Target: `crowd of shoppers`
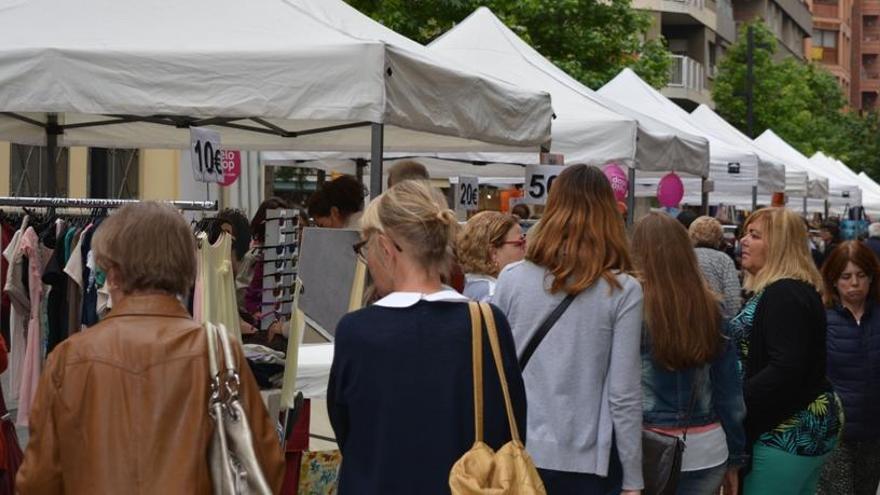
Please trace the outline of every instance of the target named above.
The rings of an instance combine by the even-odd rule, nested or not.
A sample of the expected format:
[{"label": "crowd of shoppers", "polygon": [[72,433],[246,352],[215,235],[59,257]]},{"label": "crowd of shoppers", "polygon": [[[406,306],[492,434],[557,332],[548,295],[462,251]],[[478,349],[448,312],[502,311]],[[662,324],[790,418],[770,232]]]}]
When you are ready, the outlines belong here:
[{"label": "crowd of shoppers", "polygon": [[[483,373],[482,440],[492,450],[515,440],[512,430],[518,430],[548,494],[638,494],[644,488],[642,438],[646,431],[677,437],[685,443],[676,494],[875,494],[880,476],[880,264],[869,242],[840,240],[834,225],[824,223],[821,273],[811,254],[807,225],[797,214],[782,208],[763,208],[748,216],[741,240],[742,283],[734,261],[723,250],[721,224],[715,218],[649,213],[627,231],[607,179],[597,167],[570,165],[557,177],[537,226],[525,238],[517,215],[479,212],[461,226],[419,163],[406,160],[390,170],[388,190],[363,207],[364,189],[355,178],[343,176],[326,183],[309,201],[309,216],[321,227],[360,229],[362,240],[352,247],[368,269],[375,296],[371,305],[344,316],[337,328],[327,398],[330,420],[343,457],[337,486],[340,494],[449,493],[450,469],[475,443],[471,300],[491,302],[504,374]],[[208,393],[206,336],[179,301],[192,287],[195,271],[193,232],[177,213],[151,202],[124,208],[105,221],[95,238],[96,263],[106,271],[114,302],[113,312],[95,328],[71,338],[50,353],[32,415],[30,443],[17,480],[19,493],[131,493],[148,476],[150,489],[176,493],[209,493],[212,480],[207,452],[212,426],[204,400]],[[261,206],[248,230],[245,217],[223,211],[217,227],[232,236],[242,315],[247,318],[256,277],[253,261],[264,238],[266,210],[286,205],[273,197]],[[282,449],[247,366],[240,369],[241,394],[260,468],[276,493],[281,489]],[[464,269],[463,291],[450,286],[452,266]],[[482,346],[482,362],[493,363],[491,346]],[[506,410],[502,390],[509,389],[511,411]]]}]

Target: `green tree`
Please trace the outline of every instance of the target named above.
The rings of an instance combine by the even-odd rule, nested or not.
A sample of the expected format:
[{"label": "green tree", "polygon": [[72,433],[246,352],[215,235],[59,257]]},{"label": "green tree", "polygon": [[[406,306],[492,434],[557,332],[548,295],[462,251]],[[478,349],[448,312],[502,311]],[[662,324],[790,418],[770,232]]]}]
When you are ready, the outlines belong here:
[{"label": "green tree", "polygon": [[671,58],[663,40],[644,40],[653,20],[649,15],[632,8],[630,0],[408,0],[347,0],[351,5],[392,29],[421,43],[427,44],[462,20],[480,6],[487,6],[513,30],[552,62],[589,87],[597,88],[616,76],[623,68],[630,67],[654,87],[663,87],[668,79]]},{"label": "green tree", "polygon": [[[880,121],[876,114],[861,115],[846,109],[847,101],[835,78],[823,68],[811,63],[803,63],[793,58],[787,58],[779,62],[775,61],[773,55],[776,49],[776,39],[761,21],[751,24],[755,40],[754,61],[754,137],[769,128],[808,157],[819,150],[840,159],[856,170],[880,173]],[[720,65],[713,89],[713,97],[719,114],[743,132],[747,132],[745,93],[746,89],[747,25],[742,28],[737,41],[730,49]]]}]

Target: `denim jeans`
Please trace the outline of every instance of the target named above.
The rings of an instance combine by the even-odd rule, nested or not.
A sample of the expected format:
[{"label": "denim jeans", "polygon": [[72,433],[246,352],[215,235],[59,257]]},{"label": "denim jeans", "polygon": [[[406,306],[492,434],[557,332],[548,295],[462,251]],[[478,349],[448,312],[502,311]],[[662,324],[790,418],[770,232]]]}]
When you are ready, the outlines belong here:
[{"label": "denim jeans", "polygon": [[726,463],[718,466],[701,470],[682,472],[679,479],[676,495],[711,495],[716,494],[723,481],[724,476],[728,468]]}]

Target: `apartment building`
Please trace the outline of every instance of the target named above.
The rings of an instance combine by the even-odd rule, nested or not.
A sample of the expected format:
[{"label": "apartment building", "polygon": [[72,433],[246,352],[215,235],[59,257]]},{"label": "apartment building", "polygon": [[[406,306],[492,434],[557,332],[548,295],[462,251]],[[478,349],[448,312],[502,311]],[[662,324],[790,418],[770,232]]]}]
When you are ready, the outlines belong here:
[{"label": "apartment building", "polygon": [[735,39],[736,31],[731,0],[633,0],[634,8],[649,12],[655,18],[649,37],[665,37],[673,57],[669,84],[660,91],[665,95],[689,111],[701,104],[713,105],[711,98],[711,89],[717,65],[728,47]]},{"label": "apartment building", "polygon": [[854,56],[854,46],[856,26],[854,14],[854,0],[813,0],[812,4],[813,22],[813,33],[811,41],[810,56],[811,60],[823,66],[837,79],[838,83],[850,102],[850,106],[856,106],[856,101],[853,95],[857,94],[860,83],[860,77],[853,67],[859,63]]},{"label": "apartment building", "polygon": [[778,39],[776,58],[794,57],[800,60],[807,60],[810,46],[809,38],[812,34],[813,28],[813,20],[809,3],[801,0],[735,0],[733,5],[735,22],[739,25],[757,19],[762,19]]},{"label": "apartment building", "polygon": [[853,6],[852,35],[853,42],[850,96],[852,108],[866,111],[878,109],[878,93],[880,93],[880,64],[877,59],[880,54],[880,0],[856,0]]}]

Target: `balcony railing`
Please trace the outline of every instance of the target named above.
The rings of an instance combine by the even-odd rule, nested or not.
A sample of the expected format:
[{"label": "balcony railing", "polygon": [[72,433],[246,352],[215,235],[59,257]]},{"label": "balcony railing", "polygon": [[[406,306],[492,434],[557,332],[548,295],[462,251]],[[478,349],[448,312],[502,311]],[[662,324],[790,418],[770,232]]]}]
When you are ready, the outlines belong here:
[{"label": "balcony railing", "polygon": [[705,89],[705,71],[703,65],[687,56],[673,55],[670,76],[669,87],[683,88],[700,92]]},{"label": "balcony railing", "polygon": [[706,8],[706,0],[668,0],[675,3],[684,4],[685,5],[694,7],[698,9],[702,9]]}]

